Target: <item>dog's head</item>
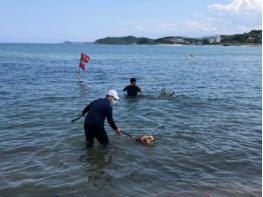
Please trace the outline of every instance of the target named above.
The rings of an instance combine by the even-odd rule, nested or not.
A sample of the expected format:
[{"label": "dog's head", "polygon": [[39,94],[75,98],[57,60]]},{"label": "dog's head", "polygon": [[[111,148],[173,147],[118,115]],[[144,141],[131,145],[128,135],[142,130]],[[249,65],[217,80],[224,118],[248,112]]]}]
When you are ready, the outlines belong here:
[{"label": "dog's head", "polygon": [[145,144],[149,144],[153,143],[154,139],[154,137],[150,135],[145,135],[140,138],[142,143]]},{"label": "dog's head", "polygon": [[165,88],[162,88],[160,92],[160,95],[164,96],[166,93],[166,92]]}]

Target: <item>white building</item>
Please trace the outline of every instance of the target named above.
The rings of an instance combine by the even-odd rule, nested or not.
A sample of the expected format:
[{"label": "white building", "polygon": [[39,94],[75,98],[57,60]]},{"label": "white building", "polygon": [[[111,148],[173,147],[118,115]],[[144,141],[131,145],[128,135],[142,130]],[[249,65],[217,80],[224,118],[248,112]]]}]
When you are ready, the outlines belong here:
[{"label": "white building", "polygon": [[217,43],[220,43],[221,42],[221,38],[220,35],[217,35],[215,39],[216,44]]}]

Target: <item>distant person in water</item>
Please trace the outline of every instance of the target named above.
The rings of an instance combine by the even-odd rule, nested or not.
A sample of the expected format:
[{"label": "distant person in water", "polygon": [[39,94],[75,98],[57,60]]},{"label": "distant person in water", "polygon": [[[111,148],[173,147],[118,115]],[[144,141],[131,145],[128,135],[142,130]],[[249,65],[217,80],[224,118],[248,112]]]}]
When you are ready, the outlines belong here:
[{"label": "distant person in water", "polygon": [[123,91],[127,91],[127,95],[131,97],[136,97],[138,93],[142,93],[142,91],[136,84],[136,80],[135,78],[131,78],[130,81],[130,85],[126,86],[123,90]]},{"label": "distant person in water", "polygon": [[116,90],[110,90],[107,94],[106,98],[101,98],[96,100],[92,102],[83,109],[82,114],[84,116],[86,115],[84,126],[85,132],[86,141],[90,144],[92,145],[94,142],[94,138],[96,138],[101,144],[105,145],[109,142],[107,134],[104,128],[104,122],[106,117],[108,122],[109,123],[113,130],[115,130],[116,134],[121,134],[121,129],[117,127],[113,119],[112,114],[112,105],[113,105],[120,99]]}]

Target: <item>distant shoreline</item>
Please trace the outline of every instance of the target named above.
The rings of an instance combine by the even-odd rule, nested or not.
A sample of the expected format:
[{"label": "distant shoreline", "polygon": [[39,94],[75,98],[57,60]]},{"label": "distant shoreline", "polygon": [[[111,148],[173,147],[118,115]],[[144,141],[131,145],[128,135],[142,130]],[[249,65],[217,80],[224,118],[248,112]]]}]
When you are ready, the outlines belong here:
[{"label": "distant shoreline", "polygon": [[105,45],[126,46],[164,46],[173,47],[190,46],[222,46],[227,47],[227,46],[232,47],[230,46],[243,47],[262,47],[262,44],[249,45],[245,44],[230,44],[226,46],[225,45],[221,44],[212,44],[206,45],[188,44],[157,44],[153,45],[145,44],[97,44],[93,42],[88,42],[90,43],[85,42],[63,43],[65,42],[59,43],[3,43],[0,42],[1,45],[6,44],[8,44],[13,45],[11,44],[17,45],[22,44],[39,45]]},{"label": "distant shoreline", "polygon": [[[262,44],[230,44],[226,45],[222,44],[135,44],[137,43],[133,44],[100,44],[93,42],[85,43],[84,41],[83,43],[81,42],[75,43],[75,42],[71,45],[81,45],[85,44],[92,45],[114,45],[125,46],[123,45],[132,46],[169,46],[174,47],[179,46],[177,47],[184,46],[222,46],[226,47],[229,46],[233,46],[254,47],[262,47]],[[59,43],[61,44],[70,45],[72,43]]]},{"label": "distant shoreline", "polygon": [[149,38],[145,37],[125,36],[123,37],[108,37],[96,40],[94,43],[97,44],[118,44],[141,45],[158,45],[162,44],[169,45],[179,44],[184,45],[222,45],[226,46],[235,45],[262,45],[262,30],[251,30],[250,32],[241,34],[227,35],[218,35],[210,36],[199,38],[193,38],[178,36],[171,36],[154,39]]}]

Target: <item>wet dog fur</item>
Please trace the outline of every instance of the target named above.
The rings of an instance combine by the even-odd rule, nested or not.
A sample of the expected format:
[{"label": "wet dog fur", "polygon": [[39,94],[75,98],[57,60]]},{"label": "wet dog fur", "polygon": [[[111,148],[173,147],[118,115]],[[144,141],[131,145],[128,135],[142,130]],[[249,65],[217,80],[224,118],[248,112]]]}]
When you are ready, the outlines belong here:
[{"label": "wet dog fur", "polygon": [[175,94],[174,90],[173,92],[167,92],[165,88],[162,88],[160,94],[160,96],[174,96]]}]

